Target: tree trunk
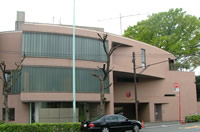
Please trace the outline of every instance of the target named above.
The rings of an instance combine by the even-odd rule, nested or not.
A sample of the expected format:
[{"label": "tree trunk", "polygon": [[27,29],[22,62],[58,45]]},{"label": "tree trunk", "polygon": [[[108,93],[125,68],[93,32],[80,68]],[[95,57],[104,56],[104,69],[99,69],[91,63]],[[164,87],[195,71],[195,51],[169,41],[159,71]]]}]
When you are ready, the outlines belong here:
[{"label": "tree trunk", "polygon": [[105,115],[105,106],[104,93],[105,86],[104,85],[104,80],[101,80],[101,86],[100,99],[100,115]]},{"label": "tree trunk", "polygon": [[8,123],[9,115],[8,101],[8,94],[6,93],[4,93],[4,100],[5,114],[5,123],[7,124]]}]

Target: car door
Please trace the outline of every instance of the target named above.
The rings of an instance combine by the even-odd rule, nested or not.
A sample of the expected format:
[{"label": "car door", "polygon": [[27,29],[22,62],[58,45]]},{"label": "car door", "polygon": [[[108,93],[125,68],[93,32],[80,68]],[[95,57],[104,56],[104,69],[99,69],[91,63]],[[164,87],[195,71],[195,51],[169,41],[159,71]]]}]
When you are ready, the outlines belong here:
[{"label": "car door", "polygon": [[111,116],[107,116],[105,119],[106,123],[110,130],[116,132],[114,131],[119,131],[119,122],[116,116],[112,115]]},{"label": "car door", "polygon": [[126,130],[132,130],[132,125],[130,121],[125,117],[121,115],[117,115],[117,120],[118,118],[119,124],[120,126],[123,131]]}]

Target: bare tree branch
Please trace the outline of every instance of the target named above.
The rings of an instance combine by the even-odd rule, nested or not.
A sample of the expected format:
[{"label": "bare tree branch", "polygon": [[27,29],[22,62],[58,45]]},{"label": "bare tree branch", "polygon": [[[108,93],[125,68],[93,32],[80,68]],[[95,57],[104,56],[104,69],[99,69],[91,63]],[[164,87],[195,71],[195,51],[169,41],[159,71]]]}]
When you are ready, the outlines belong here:
[{"label": "bare tree branch", "polygon": [[102,80],[102,77],[99,75],[95,73],[92,73],[93,76],[99,78],[97,79]]},{"label": "bare tree branch", "polygon": [[99,36],[99,40],[102,41],[103,39],[99,33],[97,35]]},{"label": "bare tree branch", "polygon": [[107,75],[108,74],[114,70],[112,69],[111,69],[107,71]]},{"label": "bare tree branch", "polygon": [[100,81],[100,115],[104,115],[105,113],[105,94],[104,90],[107,88],[108,88],[113,84],[109,84],[109,85],[105,87],[105,82],[107,78],[109,75],[109,73],[113,70],[111,69],[110,71],[109,67],[110,69],[110,57],[113,52],[120,46],[118,45],[113,46],[109,51],[108,45],[107,47],[106,43],[107,44],[106,42],[108,34],[107,36],[107,34],[103,35],[103,38],[98,32],[97,36],[98,34],[99,38],[98,40],[101,42],[102,42],[104,51],[106,55],[106,63],[105,65],[104,63],[102,68],[98,67],[99,70],[103,72],[103,75],[101,76],[95,73],[92,73],[93,76],[98,78]]},{"label": "bare tree branch", "polygon": [[107,35],[103,35],[103,38],[98,32],[99,40],[102,42],[104,50],[107,56],[109,54],[107,48],[106,49],[106,44],[105,43],[108,35],[106,34]]},{"label": "bare tree branch", "polygon": [[107,39],[108,34],[107,36],[107,34],[103,36],[103,43],[105,43]]},{"label": "bare tree branch", "polygon": [[21,71],[20,71],[17,76],[8,88],[9,93],[10,92],[12,87],[15,85],[18,79],[21,75]]},{"label": "bare tree branch", "polygon": [[104,88],[106,89],[112,86],[112,83],[109,84],[109,85]]},{"label": "bare tree branch", "polygon": [[7,85],[7,82],[5,74],[6,70],[5,71],[6,67],[5,62],[3,61],[1,61],[0,66],[1,71],[3,75],[3,78],[1,80],[3,81],[3,85]]},{"label": "bare tree branch", "polygon": [[[1,61],[0,64],[0,69],[2,73],[3,77],[3,79],[1,76],[1,80],[3,80],[3,93],[4,99],[3,103],[5,107],[5,123],[8,123],[9,116],[8,111],[9,113],[8,102],[8,96],[10,92],[12,87],[14,86],[21,74],[21,70],[22,64],[26,56],[24,55],[21,60],[19,64],[15,63],[16,67],[16,69],[12,73],[8,80],[7,81],[6,74],[7,74],[6,69],[6,65],[4,61]],[[15,75],[16,73],[16,77]]]},{"label": "bare tree branch", "polygon": [[114,51],[119,47],[122,45],[119,44],[114,46],[110,49],[109,55],[111,56]]},{"label": "bare tree branch", "polygon": [[96,67],[100,70],[102,70],[102,68],[98,66]]},{"label": "bare tree branch", "polygon": [[103,64],[103,71],[104,75],[106,75],[106,71],[105,66],[107,64]]},{"label": "bare tree branch", "polygon": [[4,71],[3,68],[4,70],[2,63],[0,63],[0,68],[2,72]]},{"label": "bare tree branch", "polygon": [[3,71],[6,71],[6,67],[5,62],[1,65],[3,65]]},{"label": "bare tree branch", "polygon": [[17,67],[13,72],[11,75],[11,76],[8,81],[9,83],[11,80],[14,76],[17,71],[19,71],[19,70],[21,67],[22,63],[24,60],[26,56],[23,56],[23,57],[18,65],[16,65]]},{"label": "bare tree branch", "polygon": [[109,54],[107,50],[105,42],[103,42],[103,47],[106,54],[108,57]]}]

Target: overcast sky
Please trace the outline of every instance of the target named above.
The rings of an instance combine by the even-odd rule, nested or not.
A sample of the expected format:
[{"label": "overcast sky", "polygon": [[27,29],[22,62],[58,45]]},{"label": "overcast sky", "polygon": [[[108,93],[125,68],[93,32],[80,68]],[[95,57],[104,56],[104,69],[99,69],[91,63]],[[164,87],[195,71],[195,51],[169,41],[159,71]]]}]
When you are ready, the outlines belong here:
[{"label": "overcast sky", "polygon": [[[126,29],[129,25],[133,25],[142,20],[147,19],[147,15],[150,14],[159,12],[163,11],[167,11],[171,8],[184,8],[182,9],[188,12],[186,13],[200,17],[200,0],[76,0],[76,25],[82,26],[86,26],[103,27],[106,32],[110,32],[116,34],[121,34],[120,29],[120,21],[119,16],[135,15],[130,17],[122,18],[122,30]],[[62,24],[73,25],[73,0],[2,0],[0,4],[0,31],[14,30],[14,28],[16,17],[16,11],[25,11],[26,21],[28,22],[51,23],[58,24]],[[115,19],[111,19],[108,18],[117,18]],[[105,21],[98,21],[100,20],[104,20]],[[110,19],[106,20],[103,19]]]},{"label": "overcast sky", "polygon": [[[167,11],[171,8],[181,8],[189,14],[200,17],[200,0],[76,0],[76,25],[83,26],[87,26],[100,27],[104,28],[106,32],[108,32],[120,35],[121,34],[120,29],[120,21],[119,16],[126,16],[133,15],[133,16],[122,18],[122,32],[130,25],[135,25],[139,21],[146,19],[148,15],[159,12],[163,11]],[[48,23],[71,25],[73,24],[73,0],[1,0],[0,5],[0,31],[6,31],[15,30],[16,11],[25,11],[25,21],[29,22]],[[200,74],[200,69],[195,74]],[[111,19],[108,18],[115,18],[117,19]],[[105,19],[109,19],[109,20],[103,20]]]}]

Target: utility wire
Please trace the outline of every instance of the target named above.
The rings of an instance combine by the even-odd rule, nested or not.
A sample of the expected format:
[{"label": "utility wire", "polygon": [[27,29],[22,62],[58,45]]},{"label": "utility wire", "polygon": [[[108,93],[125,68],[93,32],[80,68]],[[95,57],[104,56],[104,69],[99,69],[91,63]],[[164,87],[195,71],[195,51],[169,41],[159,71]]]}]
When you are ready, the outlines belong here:
[{"label": "utility wire", "polygon": [[[151,66],[163,63],[168,62],[170,60],[165,60],[163,61],[162,61],[150,64],[146,65],[147,68]],[[141,67],[137,67],[136,69],[143,68],[145,67],[139,66]]]},{"label": "utility wire", "polygon": [[114,17],[103,19],[97,21],[101,22],[99,21],[105,21],[114,19],[118,19],[123,18],[136,16],[141,15],[145,15],[150,13],[137,13],[139,14],[135,14],[127,15],[118,17]]}]

